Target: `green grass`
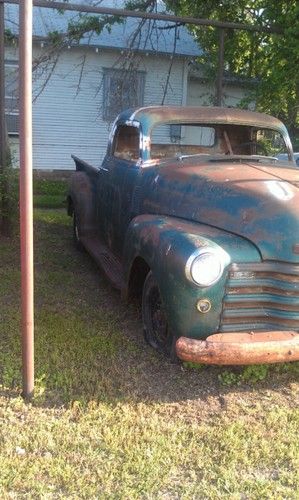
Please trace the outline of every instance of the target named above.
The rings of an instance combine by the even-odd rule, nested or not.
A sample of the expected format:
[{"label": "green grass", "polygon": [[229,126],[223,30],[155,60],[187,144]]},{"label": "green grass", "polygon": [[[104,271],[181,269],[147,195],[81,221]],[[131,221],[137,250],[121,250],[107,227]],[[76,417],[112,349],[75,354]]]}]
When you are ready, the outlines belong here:
[{"label": "green grass", "polygon": [[19,395],[21,390],[19,268],[19,240],[0,240],[0,498],[26,498],[199,499],[297,499],[299,495],[299,363],[268,367],[226,368],[198,366],[191,364],[173,365],[144,344],[139,310],[136,304],[125,304],[104,279],[88,255],[74,250],[71,237],[71,222],[64,210],[36,209],[35,214],[35,312],[36,386],[35,397],[31,403],[25,403]]},{"label": "green grass", "polygon": [[66,204],[66,195],[64,194],[55,195],[55,194],[44,195],[40,194],[35,194],[33,195],[34,201],[34,207],[39,208],[59,208]]},{"label": "green grass", "polygon": [[63,207],[66,203],[66,197],[68,185],[67,181],[61,180],[56,180],[46,179],[35,177],[33,189],[34,189],[34,206],[37,208],[59,208]]}]

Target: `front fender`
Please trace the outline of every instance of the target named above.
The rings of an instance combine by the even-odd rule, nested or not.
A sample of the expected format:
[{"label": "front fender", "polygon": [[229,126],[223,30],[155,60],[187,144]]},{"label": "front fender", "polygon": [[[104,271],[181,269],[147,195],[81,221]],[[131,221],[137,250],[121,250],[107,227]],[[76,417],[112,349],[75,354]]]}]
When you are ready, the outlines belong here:
[{"label": "front fender", "polygon": [[[203,224],[193,223],[177,218],[152,215],[141,215],[132,220],[128,229],[124,247],[123,260],[125,272],[125,280],[128,287],[130,276],[130,272],[135,259],[140,256],[149,266],[159,286],[170,326],[175,336],[183,335],[193,338],[204,338],[218,330],[228,269],[230,262],[259,262],[261,257],[256,247],[245,239]],[[222,276],[217,283],[209,287],[200,287],[187,279],[185,272],[185,268],[187,261],[194,251],[202,247],[211,247],[224,250],[227,254],[227,262]],[[200,313],[195,305],[201,297],[207,299],[211,302],[211,310],[206,313]]]}]

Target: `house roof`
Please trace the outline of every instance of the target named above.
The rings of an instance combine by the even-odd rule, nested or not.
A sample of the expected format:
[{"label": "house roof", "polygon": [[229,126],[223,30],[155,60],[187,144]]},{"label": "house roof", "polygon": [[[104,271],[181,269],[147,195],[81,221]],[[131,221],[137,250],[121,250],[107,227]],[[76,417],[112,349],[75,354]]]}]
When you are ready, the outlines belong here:
[{"label": "house roof", "polygon": [[[176,38],[175,55],[188,56],[194,57],[202,53],[200,48],[186,28],[180,25],[177,29],[167,29],[170,23],[163,21],[149,20],[145,20],[140,33],[132,45],[132,38],[137,28],[140,23],[140,19],[132,18],[124,18],[124,22],[112,25],[111,30],[105,29],[98,35],[93,33],[80,40],[79,45],[87,45],[100,48],[111,48],[120,49],[132,48],[147,52],[155,52],[171,54],[174,52],[174,43]],[[34,7],[33,14],[33,33],[34,37],[44,39],[51,32],[66,33],[68,24],[70,21],[74,22],[83,16],[78,13],[67,11],[60,13],[57,10],[37,7]],[[5,4],[5,27],[15,34],[18,35],[18,6],[11,4]],[[102,7],[124,8],[125,0],[103,0],[100,5]],[[72,0],[72,3],[91,5],[95,5],[95,0]],[[159,2],[161,13],[164,9],[163,2]]]}]

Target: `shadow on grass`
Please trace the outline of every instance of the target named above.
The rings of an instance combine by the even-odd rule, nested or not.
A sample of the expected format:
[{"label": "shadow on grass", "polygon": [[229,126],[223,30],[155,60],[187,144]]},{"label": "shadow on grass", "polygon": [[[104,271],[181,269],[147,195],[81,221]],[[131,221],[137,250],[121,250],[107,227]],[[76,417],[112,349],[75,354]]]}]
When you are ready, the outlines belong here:
[{"label": "shadow on grass", "polygon": [[[196,401],[208,407],[211,412],[221,410],[226,404],[225,398],[232,393],[241,395],[253,393],[255,399],[268,390],[278,391],[298,378],[298,363],[288,366],[267,368],[263,371],[259,366],[247,379],[242,369],[217,368],[212,366],[191,368],[182,364],[174,365],[144,343],[139,307],[136,303],[128,304],[121,302],[119,293],[111,288],[91,259],[86,253],[80,253],[73,247],[71,235],[71,221],[62,210],[36,210],[35,215],[35,331],[36,387],[34,404],[49,406],[68,405],[78,400],[83,405],[97,400],[117,405],[118,401],[159,403],[168,402]],[[19,393],[21,384],[20,372],[19,301],[19,277],[16,241],[4,252],[0,267],[0,305],[2,313],[0,329],[0,379],[2,393],[10,397]]]}]

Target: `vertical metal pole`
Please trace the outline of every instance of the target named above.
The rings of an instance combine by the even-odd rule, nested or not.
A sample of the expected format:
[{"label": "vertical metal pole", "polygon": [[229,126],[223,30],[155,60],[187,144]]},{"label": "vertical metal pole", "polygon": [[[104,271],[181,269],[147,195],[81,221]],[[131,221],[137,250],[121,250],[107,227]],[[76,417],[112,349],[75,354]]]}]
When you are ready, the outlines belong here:
[{"label": "vertical metal pole", "polygon": [[20,28],[19,49],[20,83],[20,177],[20,222],[21,244],[21,304],[22,324],[21,328],[22,338],[23,384],[23,397],[32,397],[34,388],[34,313],[33,290],[33,217],[32,172],[32,0],[21,0],[19,4],[19,24]]},{"label": "vertical metal pole", "polygon": [[223,83],[224,61],[224,43],[225,31],[222,27],[219,32],[219,44],[218,61],[218,65],[216,83],[216,91],[215,102],[217,106],[222,106]]}]

